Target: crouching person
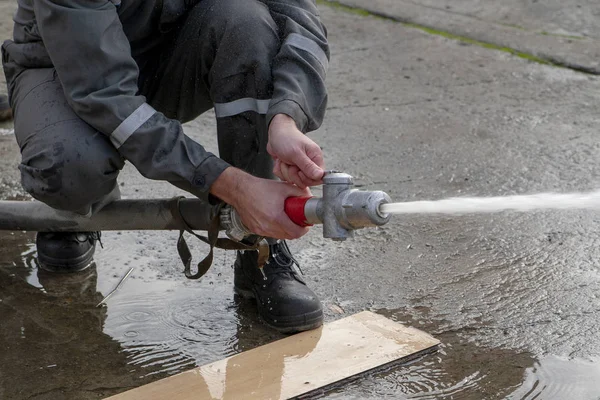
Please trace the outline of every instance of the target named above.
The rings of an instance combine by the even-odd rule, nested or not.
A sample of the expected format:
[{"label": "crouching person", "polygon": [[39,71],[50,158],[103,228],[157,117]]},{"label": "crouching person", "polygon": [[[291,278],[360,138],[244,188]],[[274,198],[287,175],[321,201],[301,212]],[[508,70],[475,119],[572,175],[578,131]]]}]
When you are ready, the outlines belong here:
[{"label": "crouching person", "polygon": [[[2,46],[2,58],[15,120],[15,135],[23,156],[20,168],[23,186],[33,197],[56,209],[91,215],[120,196],[116,178],[127,159],[147,178],[167,181],[207,202],[221,200],[235,207],[249,230],[269,238],[271,256],[264,269],[267,281],[257,267],[257,252],[239,253],[235,264],[235,291],[256,299],[261,317],[274,328],[287,333],[319,327],[323,319],[321,303],[299,275],[285,240],[302,237],[308,230],[292,223],[283,211],[286,197],[307,195],[308,187],[321,183],[324,165],[320,147],[304,134],[321,126],[327,98],[324,82],[329,56],[325,30],[319,19],[314,1],[308,0],[191,0],[18,0],[13,39]],[[99,232],[60,233],[39,232],[36,241],[41,268],[56,272],[71,272],[85,269],[91,262]],[[206,151],[203,146],[185,135],[181,124],[215,108],[220,158]]]}]

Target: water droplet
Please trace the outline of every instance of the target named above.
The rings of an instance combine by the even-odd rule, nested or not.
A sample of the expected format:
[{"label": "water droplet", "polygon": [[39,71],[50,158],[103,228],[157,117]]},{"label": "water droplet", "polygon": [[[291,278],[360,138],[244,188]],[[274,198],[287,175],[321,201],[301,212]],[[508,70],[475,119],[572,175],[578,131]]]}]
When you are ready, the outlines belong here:
[{"label": "water droplet", "polygon": [[126,319],[131,321],[140,322],[146,321],[152,318],[152,314],[147,312],[141,311],[135,311],[125,316]]}]

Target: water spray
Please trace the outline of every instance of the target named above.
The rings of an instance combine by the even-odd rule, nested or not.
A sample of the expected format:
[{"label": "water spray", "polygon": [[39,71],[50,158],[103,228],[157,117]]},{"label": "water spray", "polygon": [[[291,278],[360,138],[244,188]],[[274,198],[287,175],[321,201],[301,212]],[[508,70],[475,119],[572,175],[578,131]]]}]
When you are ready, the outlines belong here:
[{"label": "water spray", "polygon": [[436,214],[457,215],[477,213],[491,213],[507,211],[518,212],[526,212],[540,210],[564,210],[587,209],[600,209],[600,190],[586,193],[567,193],[563,194],[553,193],[543,193],[528,195],[521,195],[486,197],[459,197],[430,201],[418,201],[398,203],[391,203],[381,204],[380,212],[391,214]]}]

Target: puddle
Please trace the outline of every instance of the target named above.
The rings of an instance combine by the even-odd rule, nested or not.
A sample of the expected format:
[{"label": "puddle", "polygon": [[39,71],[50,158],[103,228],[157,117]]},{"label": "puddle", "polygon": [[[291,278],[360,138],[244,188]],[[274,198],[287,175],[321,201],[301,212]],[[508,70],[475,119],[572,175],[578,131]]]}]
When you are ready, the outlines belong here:
[{"label": "puddle", "polygon": [[[84,274],[65,277],[48,276],[38,271],[32,233],[0,232],[0,344],[0,398],[21,399],[95,399],[127,390],[195,367],[204,365],[281,338],[258,321],[254,307],[235,298],[232,291],[233,253],[217,252],[213,267],[201,281],[185,280],[175,249],[176,232],[104,232],[104,248],[97,251],[96,267]],[[468,273],[451,275],[442,285],[418,297],[418,291],[391,297],[386,301],[411,305],[403,308],[374,308],[381,315],[432,334],[443,342],[440,351],[409,363],[367,376],[323,396],[329,399],[526,399],[559,398],[595,399],[599,397],[600,358],[584,358],[595,346],[578,347],[574,358],[559,357],[568,346],[544,346],[550,351],[536,354],[533,349],[551,340],[563,321],[559,314],[549,323],[533,318],[541,305],[558,304],[554,295],[526,309],[527,296],[514,303],[505,293],[528,293],[554,284],[579,285],[584,277],[590,286],[596,279],[591,270],[572,269],[555,277],[552,269],[546,268],[542,279],[534,274],[533,264],[518,257],[519,253],[530,254],[533,259],[544,252],[530,253],[531,243],[522,242],[523,249],[494,242],[488,244],[492,252],[488,261],[474,262]],[[296,252],[304,265],[312,265],[324,274],[331,268],[329,247],[322,245],[322,239],[314,238]],[[323,298],[331,320],[365,307],[364,299],[345,296]],[[562,330],[562,334],[581,334],[583,340],[593,344],[593,315],[580,312],[564,321],[590,324],[588,333],[571,329]],[[95,307],[132,266],[135,270],[117,293],[108,300],[106,307]],[[530,239],[545,244],[544,250],[557,248],[570,239],[564,235]],[[207,249],[194,242],[189,242],[197,261]],[[360,257],[360,253],[349,244],[342,248],[348,258]],[[442,245],[432,240],[432,247],[414,248],[426,256]],[[459,283],[473,288],[466,299],[456,287]],[[501,315],[504,308],[510,311],[504,318],[490,319],[490,315]],[[322,276],[314,280],[321,286],[331,286]],[[546,257],[545,266],[563,263]],[[370,234],[366,233],[356,240],[370,240]],[[486,241],[476,241],[477,248],[485,247]],[[227,391],[211,389],[212,396]],[[587,293],[588,287],[579,287],[578,293]],[[468,240],[463,246],[474,246]]]},{"label": "puddle", "polygon": [[[95,399],[117,393],[266,343],[282,337],[259,324],[253,305],[239,302],[233,295],[231,257],[219,254],[210,272],[200,281],[189,281],[184,278],[178,260],[173,257],[176,233],[105,233],[103,239],[104,249],[98,248],[94,267],[84,273],[58,276],[38,271],[33,233],[0,232],[0,344],[0,398],[21,399]],[[106,307],[96,307],[106,294],[112,290],[131,266],[135,270],[117,293],[108,300]],[[195,255],[199,256],[205,249],[191,244]],[[36,379],[33,387],[30,379]]]},{"label": "puddle", "polygon": [[508,400],[556,399],[600,399],[600,358],[583,359],[579,358],[570,359],[554,356],[547,356],[536,362],[534,366],[527,369],[525,374],[524,381],[521,386],[507,397]]},{"label": "puddle", "polygon": [[[478,346],[455,332],[446,332],[435,336],[443,342],[437,355],[423,357],[407,365],[399,366],[382,373],[377,373],[326,396],[327,399],[378,399],[383,398],[406,399],[499,399],[522,400],[545,399],[600,399],[600,358],[595,357],[590,359],[561,357],[549,355],[537,359],[532,353],[516,350],[484,347]],[[420,325],[409,317],[410,313],[406,309],[398,310],[380,310],[376,312],[408,325]],[[418,328],[431,332],[439,328],[439,323],[430,321]]]},{"label": "puddle", "polygon": [[[502,399],[521,384],[526,369],[534,365],[535,359],[531,354],[514,350],[479,347],[461,338],[455,333],[442,333],[434,336],[442,342],[438,353],[424,357],[407,364],[392,368],[387,371],[374,374],[327,396],[326,399],[377,399],[384,398],[407,399]],[[436,322],[421,324],[407,316],[411,314],[405,309],[397,310],[377,310],[376,312],[409,326],[413,326],[430,333],[436,330]]]}]

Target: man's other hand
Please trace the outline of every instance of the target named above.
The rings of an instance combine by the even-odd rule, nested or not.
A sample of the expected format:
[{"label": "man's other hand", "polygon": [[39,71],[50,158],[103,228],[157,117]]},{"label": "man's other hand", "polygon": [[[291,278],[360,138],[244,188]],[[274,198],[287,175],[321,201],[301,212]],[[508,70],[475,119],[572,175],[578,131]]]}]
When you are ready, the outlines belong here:
[{"label": "man's other hand", "polygon": [[267,150],[274,160],[275,164],[273,172],[278,177],[284,181],[292,183],[302,189],[321,184],[324,173],[324,161],[321,149],[317,144],[301,132],[297,127],[293,119],[285,114],[278,114],[272,120],[269,127],[269,138]]},{"label": "man's other hand", "polygon": [[280,239],[296,239],[308,233],[308,228],[301,227],[292,222],[285,213],[284,208],[285,200],[289,197],[311,196],[310,190],[306,188],[302,189],[289,183],[258,178],[233,167],[229,167],[212,183],[210,192],[235,208],[239,214],[244,224],[249,230],[257,235]]}]

